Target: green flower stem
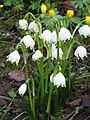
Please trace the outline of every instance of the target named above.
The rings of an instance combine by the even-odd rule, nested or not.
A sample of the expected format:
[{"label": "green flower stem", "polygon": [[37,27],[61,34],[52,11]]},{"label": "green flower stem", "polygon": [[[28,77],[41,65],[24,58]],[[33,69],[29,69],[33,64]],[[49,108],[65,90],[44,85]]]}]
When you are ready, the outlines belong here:
[{"label": "green flower stem", "polygon": [[32,16],[34,20],[36,19],[32,13],[30,12],[29,12],[24,16],[24,19],[27,19],[25,20],[29,19],[29,16]]},{"label": "green flower stem", "polygon": [[72,43],[71,43],[67,53],[66,59],[68,59],[73,46],[75,42],[74,39]]},{"label": "green flower stem", "polygon": [[53,87],[52,83],[50,81],[50,89],[49,94],[47,107],[46,111],[49,115],[50,113],[51,103],[51,99],[52,95]]},{"label": "green flower stem", "polygon": [[[24,60],[25,70],[26,76],[26,80],[30,79],[29,78],[28,73],[28,69],[26,57],[27,48],[26,50],[25,46],[22,45],[20,46],[23,53]],[[30,107],[32,112],[33,112],[33,116],[35,116],[35,112],[33,110],[33,105],[32,101],[31,92],[29,81],[27,83],[29,96]]]},{"label": "green flower stem", "polygon": [[85,20],[84,20],[80,22],[75,28],[72,34],[73,37],[75,34],[75,33],[79,27],[84,21],[85,23]]},{"label": "green flower stem", "polygon": [[40,77],[41,81],[40,80],[41,84],[41,98],[43,98],[44,94],[44,72],[43,63],[43,59],[41,59],[39,64],[39,60],[37,63],[39,70]]},{"label": "green flower stem", "polygon": [[70,78],[71,74],[71,57],[69,55],[69,68],[68,81],[68,88],[70,94],[71,88],[71,76]]},{"label": "green flower stem", "polygon": [[33,109],[34,120],[35,120],[35,84],[33,78],[32,79],[32,87],[33,99],[33,104],[32,111]]},{"label": "green flower stem", "polygon": [[57,40],[57,72],[59,72],[59,61],[60,63],[59,59],[60,61],[59,56],[59,37],[58,24],[60,23],[56,22],[56,28]]},{"label": "green flower stem", "polygon": [[45,93],[49,92],[48,91],[48,80],[49,76],[48,78],[50,71],[50,60],[47,61],[46,70],[46,75],[45,79],[46,77],[45,84]]},{"label": "green flower stem", "polygon": [[[31,110],[32,110],[33,107],[31,94],[31,88],[30,90],[29,80],[27,84],[28,86],[28,88],[29,98]],[[28,76],[28,69],[27,64],[25,64],[25,69],[26,75],[26,79],[27,81],[29,77]],[[33,112],[34,111],[32,111],[32,112]]]}]

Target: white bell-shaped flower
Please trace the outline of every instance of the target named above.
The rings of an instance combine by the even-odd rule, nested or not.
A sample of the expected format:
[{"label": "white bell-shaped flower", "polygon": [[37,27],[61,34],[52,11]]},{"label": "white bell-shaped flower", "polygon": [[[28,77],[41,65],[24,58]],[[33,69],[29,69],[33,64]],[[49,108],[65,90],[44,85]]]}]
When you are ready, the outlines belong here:
[{"label": "white bell-shaped flower", "polygon": [[37,50],[32,56],[32,60],[35,61],[43,57],[43,55],[40,50]]},{"label": "white bell-shaped flower", "polygon": [[41,33],[41,38],[45,40],[47,43],[51,43],[52,42],[51,39],[51,31],[49,30],[44,30],[42,34]]},{"label": "white bell-shaped flower", "polygon": [[79,60],[79,56],[82,60],[86,55],[87,58],[87,51],[85,47],[81,46],[77,47],[77,48],[74,53],[74,54]]},{"label": "white bell-shaped flower", "polygon": [[54,76],[53,73],[50,77],[50,81],[55,85],[53,86],[57,86],[57,89],[60,85],[62,87],[66,87],[66,81],[64,75],[60,72]]},{"label": "white bell-shaped flower", "polygon": [[[52,59],[55,59],[53,58],[57,59],[57,55],[58,49],[56,48],[52,50]],[[62,59],[63,53],[63,52],[61,48],[59,48],[59,58]]]},{"label": "white bell-shaped flower", "polygon": [[24,36],[21,40],[20,43],[24,43],[27,49],[29,46],[31,50],[34,48],[35,43],[33,39],[30,35],[28,35]]},{"label": "white bell-shaped flower", "polygon": [[10,61],[12,63],[16,62],[17,66],[20,59],[20,56],[18,51],[16,50],[12,52],[7,56],[7,61]]},{"label": "white bell-shaped flower", "polygon": [[26,30],[28,26],[28,24],[27,20],[23,19],[21,20],[19,20],[19,25],[20,29],[22,29]]},{"label": "white bell-shaped flower", "polygon": [[71,38],[72,36],[70,32],[67,28],[63,27],[62,27],[59,33],[59,38],[60,40],[65,42],[67,40]]},{"label": "white bell-shaped flower", "polygon": [[56,31],[53,31],[51,34],[51,38],[50,38],[53,43],[57,43],[57,36]]},{"label": "white bell-shaped flower", "polygon": [[80,37],[81,35],[85,36],[85,39],[88,35],[90,38],[90,27],[87,25],[83,25],[83,26],[79,28],[78,33],[79,31]]},{"label": "white bell-shaped flower", "polygon": [[19,87],[19,91],[18,89],[20,95],[23,96],[25,93],[27,89],[27,85],[24,83]]},{"label": "white bell-shaped flower", "polygon": [[35,33],[39,32],[37,24],[36,25],[35,21],[34,21],[30,23],[28,27],[29,30],[33,30]]}]

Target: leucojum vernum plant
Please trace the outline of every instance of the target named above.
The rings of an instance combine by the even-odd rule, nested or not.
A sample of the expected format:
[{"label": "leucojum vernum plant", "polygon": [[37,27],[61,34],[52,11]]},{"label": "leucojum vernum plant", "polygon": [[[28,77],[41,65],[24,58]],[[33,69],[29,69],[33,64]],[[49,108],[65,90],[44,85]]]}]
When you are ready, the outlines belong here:
[{"label": "leucojum vernum plant", "polygon": [[[18,65],[22,57],[23,59],[24,67],[23,67],[26,74],[26,78],[25,83],[24,83],[20,86],[18,91],[21,96],[28,96],[28,98],[30,109],[30,119],[34,120],[36,119],[37,120],[37,117],[39,113],[44,115],[47,114],[49,120],[49,116],[60,109],[64,104],[65,99],[66,99],[70,92],[73,86],[73,78],[71,74],[72,70],[71,63],[71,59],[73,59],[73,56],[76,56],[76,59],[84,59],[84,57],[87,57],[87,52],[86,48],[77,41],[74,37],[76,32],[79,33],[80,36],[84,36],[85,38],[89,36],[90,38],[90,29],[89,25],[82,25],[83,21],[77,25],[72,33],[66,28],[62,25],[60,23],[55,17],[54,15],[53,20],[53,28],[54,29],[50,30],[47,28],[43,28],[43,26],[40,21],[40,20],[36,19],[32,13],[27,13],[24,19],[19,20],[19,27],[21,30],[22,36],[23,36],[20,41],[17,45],[14,51],[10,53],[7,57],[7,61],[10,61],[12,64],[15,63]],[[75,51],[73,51],[73,45],[76,43],[77,47]],[[31,16],[33,19],[31,22],[29,19]],[[30,59],[28,59],[29,55],[30,53]],[[30,69],[31,73],[29,75],[29,71]],[[31,66],[30,68],[28,67]]]}]

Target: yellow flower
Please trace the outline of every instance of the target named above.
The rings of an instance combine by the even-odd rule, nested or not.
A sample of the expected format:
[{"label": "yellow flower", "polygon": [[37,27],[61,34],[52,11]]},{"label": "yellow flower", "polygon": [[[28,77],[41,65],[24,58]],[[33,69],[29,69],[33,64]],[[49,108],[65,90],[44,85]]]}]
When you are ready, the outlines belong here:
[{"label": "yellow flower", "polygon": [[0,5],[0,8],[3,8],[3,5]]},{"label": "yellow flower", "polygon": [[90,16],[86,16],[85,20],[86,24],[90,24]]},{"label": "yellow flower", "polygon": [[45,4],[42,4],[41,7],[41,11],[44,15],[46,13],[46,9],[47,9]]},{"label": "yellow flower", "polygon": [[66,14],[68,18],[72,18],[74,14],[74,11],[72,10],[67,10],[67,13]]},{"label": "yellow flower", "polygon": [[49,15],[50,17],[54,17],[55,16],[55,12],[52,8],[50,11],[49,9]]}]

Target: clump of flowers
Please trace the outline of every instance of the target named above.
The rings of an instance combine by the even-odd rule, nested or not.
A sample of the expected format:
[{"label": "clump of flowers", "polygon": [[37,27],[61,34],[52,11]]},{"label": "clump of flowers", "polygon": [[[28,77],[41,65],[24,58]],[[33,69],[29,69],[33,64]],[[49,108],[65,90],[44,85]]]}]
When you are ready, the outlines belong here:
[{"label": "clump of flowers", "polygon": [[[67,89],[68,93],[70,92],[71,88],[71,69],[67,68],[70,67],[71,63],[71,55],[74,43],[77,43],[74,38],[74,35],[77,29],[80,29],[78,30],[80,37],[82,34],[85,38],[89,36],[90,38],[90,28],[88,25],[84,25],[80,27],[80,24],[78,27],[76,26],[74,31],[71,35],[71,31],[67,28],[65,26],[61,26],[58,21],[54,21],[54,26],[50,28],[52,28],[53,29],[44,28],[43,30],[43,27],[41,23],[30,13],[29,13],[34,19],[32,22],[28,23],[28,20],[23,19],[19,21],[19,28],[25,31],[24,32],[23,36],[13,52],[10,53],[7,57],[7,61],[10,61],[13,65],[14,61],[18,66],[19,61],[22,56],[26,75],[26,81],[20,86],[18,91],[21,96],[26,95],[27,95],[27,89],[29,94],[28,97],[30,104],[30,109],[33,115],[34,120],[36,116],[35,110],[38,109],[38,105],[40,107],[43,103],[47,104],[46,105],[44,109],[42,108],[45,114],[45,110],[49,116],[51,109],[51,102],[53,98],[53,97],[57,96],[56,99],[58,104],[59,102],[57,98],[60,97],[62,100],[64,96],[62,97],[60,93],[57,91],[62,91]],[[81,45],[76,48],[76,49],[74,53],[74,56],[79,59],[79,58],[84,59],[84,57],[87,57],[87,51],[85,47]],[[66,15],[70,18],[74,15],[73,11],[68,11]],[[46,6],[42,4],[41,9],[42,13],[46,13]],[[50,11],[50,17],[55,17],[55,11],[51,10]],[[31,66],[31,71],[35,71],[33,72],[29,74],[28,75],[29,71],[28,67]],[[28,56],[30,56],[30,61],[28,61]],[[41,102],[40,106],[37,101]],[[19,50],[22,55],[20,57]],[[45,99],[46,101],[43,100]]]}]

